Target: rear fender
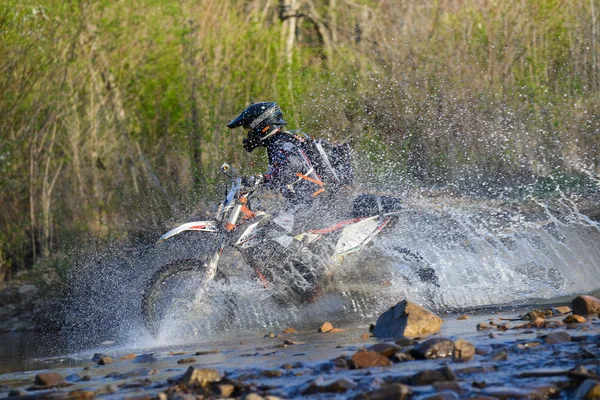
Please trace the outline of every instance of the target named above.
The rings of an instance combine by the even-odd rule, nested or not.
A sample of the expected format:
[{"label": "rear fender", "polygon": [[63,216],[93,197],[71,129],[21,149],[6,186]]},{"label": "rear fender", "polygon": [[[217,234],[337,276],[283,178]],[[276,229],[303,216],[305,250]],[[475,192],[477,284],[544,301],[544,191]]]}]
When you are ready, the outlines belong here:
[{"label": "rear fender", "polygon": [[158,241],[158,243],[162,242],[182,232],[187,231],[197,231],[214,232],[218,232],[218,227],[216,221],[198,221],[186,223],[175,228],[169,231],[162,236]]}]

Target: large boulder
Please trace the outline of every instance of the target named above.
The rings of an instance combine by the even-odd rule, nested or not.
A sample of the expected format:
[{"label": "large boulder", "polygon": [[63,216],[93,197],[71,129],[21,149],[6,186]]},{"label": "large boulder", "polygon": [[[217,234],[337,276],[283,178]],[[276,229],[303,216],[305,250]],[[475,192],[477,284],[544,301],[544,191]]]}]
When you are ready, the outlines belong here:
[{"label": "large boulder", "polygon": [[377,321],[373,332],[376,337],[384,338],[399,337],[409,337],[414,338],[429,335],[439,331],[443,321],[440,317],[427,310],[419,305],[406,300],[403,300],[380,315]]},{"label": "large boulder", "polygon": [[573,314],[580,315],[584,315],[600,313],[600,299],[593,296],[585,295],[580,296],[572,300],[572,308]]}]

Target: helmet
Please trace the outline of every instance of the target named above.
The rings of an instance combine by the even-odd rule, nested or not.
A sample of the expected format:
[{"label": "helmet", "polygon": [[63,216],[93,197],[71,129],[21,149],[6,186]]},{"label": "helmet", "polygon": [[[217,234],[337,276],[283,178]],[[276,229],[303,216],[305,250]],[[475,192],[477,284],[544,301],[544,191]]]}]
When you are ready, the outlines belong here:
[{"label": "helmet", "polygon": [[244,148],[249,152],[253,151],[256,147],[263,145],[265,140],[272,135],[273,128],[282,126],[288,124],[283,118],[283,114],[279,106],[274,102],[258,102],[250,105],[235,118],[227,124],[228,128],[233,129],[242,126],[249,131],[246,139],[244,139]]}]

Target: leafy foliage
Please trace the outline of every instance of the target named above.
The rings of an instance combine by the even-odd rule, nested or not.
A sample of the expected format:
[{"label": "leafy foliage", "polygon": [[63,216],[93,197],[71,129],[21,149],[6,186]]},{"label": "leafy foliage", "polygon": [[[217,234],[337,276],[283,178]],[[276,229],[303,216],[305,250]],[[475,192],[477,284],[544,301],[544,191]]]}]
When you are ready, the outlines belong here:
[{"label": "leafy foliage", "polygon": [[393,163],[395,173],[427,183],[475,184],[489,178],[496,182],[531,182],[541,177],[597,175],[600,167],[599,88],[598,67],[600,34],[597,23],[600,1],[570,2],[555,0],[462,1],[280,0],[224,1],[210,0],[141,0],[118,2],[4,0],[0,8],[0,202],[7,211],[0,216],[0,275],[28,266],[87,237],[114,238],[150,237],[169,220],[203,210],[213,193],[217,166],[226,160],[251,173],[263,170],[265,154],[241,152],[241,132],[228,132],[224,125],[251,101],[277,100],[291,125],[313,134],[340,140],[353,139],[353,146],[370,161],[375,174],[385,174]]}]

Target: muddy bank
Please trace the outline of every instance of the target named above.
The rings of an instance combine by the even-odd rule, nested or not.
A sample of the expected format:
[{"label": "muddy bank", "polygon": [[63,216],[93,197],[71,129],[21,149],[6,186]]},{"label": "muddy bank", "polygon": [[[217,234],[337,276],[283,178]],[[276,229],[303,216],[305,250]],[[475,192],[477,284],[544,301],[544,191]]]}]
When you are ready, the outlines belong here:
[{"label": "muddy bank", "polygon": [[371,334],[368,326],[348,325],[322,329],[329,332],[318,332],[319,326],[282,328],[273,331],[222,333],[181,344],[147,343],[140,347],[125,343],[106,343],[89,351],[72,355],[75,366],[42,371],[17,372],[0,375],[0,396],[29,396],[33,398],[144,398],[153,399],[238,398],[244,399],[316,397],[321,398],[393,399],[448,399],[471,398],[501,399],[590,398],[598,390],[600,357],[600,321],[597,314],[576,317],[565,309],[540,305],[526,309],[444,315],[440,332],[425,338],[378,339]]}]

